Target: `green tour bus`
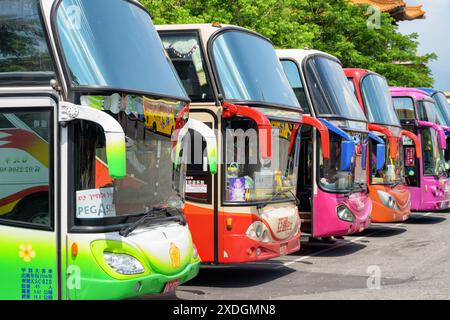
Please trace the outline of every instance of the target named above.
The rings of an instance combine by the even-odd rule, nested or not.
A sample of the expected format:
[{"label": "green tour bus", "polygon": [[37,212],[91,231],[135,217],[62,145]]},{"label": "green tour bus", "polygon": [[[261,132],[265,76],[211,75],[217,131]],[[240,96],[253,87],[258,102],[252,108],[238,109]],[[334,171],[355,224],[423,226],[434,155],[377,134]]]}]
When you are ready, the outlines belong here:
[{"label": "green tour bus", "polygon": [[[189,120],[189,100],[164,50],[148,12],[138,2],[122,0],[1,0],[0,5],[0,150],[0,299],[119,299],[173,291],[181,284],[196,276],[199,270],[200,260],[182,212],[184,181],[183,160],[174,161],[181,155],[182,146],[169,134],[180,129],[207,130],[196,122]],[[149,127],[147,120],[155,110],[164,111],[165,123],[174,125],[169,132]]]}]

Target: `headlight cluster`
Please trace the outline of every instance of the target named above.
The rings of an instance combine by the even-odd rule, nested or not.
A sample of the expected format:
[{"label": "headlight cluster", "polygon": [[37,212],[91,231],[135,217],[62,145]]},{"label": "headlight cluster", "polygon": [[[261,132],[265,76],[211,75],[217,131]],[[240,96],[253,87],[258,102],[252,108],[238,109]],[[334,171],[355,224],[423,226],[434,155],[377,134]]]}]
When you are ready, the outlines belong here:
[{"label": "headlight cluster", "polygon": [[140,262],[135,258],[127,254],[119,253],[103,252],[103,256],[108,265],[116,272],[123,275],[132,275],[144,273],[144,268]]},{"label": "headlight cluster", "polygon": [[271,237],[269,231],[263,222],[257,221],[250,225],[246,232],[246,235],[251,238],[257,241],[267,242],[271,242]]},{"label": "headlight cluster", "polygon": [[351,211],[350,209],[343,205],[342,205],[337,208],[337,214],[339,219],[345,221],[349,222],[353,222],[355,221],[355,217]]},{"label": "headlight cluster", "polygon": [[195,245],[193,245],[193,258],[196,259],[199,257],[197,249]]},{"label": "headlight cluster", "polygon": [[395,210],[399,210],[399,209],[394,198],[386,192],[379,190],[378,189],[377,193],[383,205],[391,209]]}]

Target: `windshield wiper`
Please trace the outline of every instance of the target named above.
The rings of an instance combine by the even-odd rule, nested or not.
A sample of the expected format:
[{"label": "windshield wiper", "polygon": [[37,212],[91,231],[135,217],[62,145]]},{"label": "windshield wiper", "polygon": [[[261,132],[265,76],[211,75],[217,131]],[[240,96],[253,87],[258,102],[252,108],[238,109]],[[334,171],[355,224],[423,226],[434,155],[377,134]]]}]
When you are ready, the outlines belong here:
[{"label": "windshield wiper", "polygon": [[395,181],[391,186],[392,188],[396,188],[398,186],[403,184],[403,182],[401,181]]},{"label": "windshield wiper", "polygon": [[301,205],[300,204],[300,201],[296,195],[290,189],[288,190],[281,190],[275,193],[273,193],[273,196],[268,200],[264,202],[257,205],[257,209],[259,210],[262,209],[272,202],[276,197],[283,193],[288,192],[291,194],[294,199],[297,206]]},{"label": "windshield wiper", "polygon": [[343,195],[348,198],[348,197],[356,191],[357,191],[357,188],[367,190],[366,184],[362,182],[354,182],[352,187],[351,188],[350,187],[348,192]]},{"label": "windshield wiper", "polygon": [[[148,212],[139,219],[132,224],[120,230],[119,234],[124,237],[128,237],[130,233],[131,233],[137,228],[142,225],[144,225],[149,222],[153,222],[178,221],[182,226],[186,225],[186,221],[182,213],[177,208],[159,207],[154,207]],[[162,213],[166,215],[161,216]]]}]

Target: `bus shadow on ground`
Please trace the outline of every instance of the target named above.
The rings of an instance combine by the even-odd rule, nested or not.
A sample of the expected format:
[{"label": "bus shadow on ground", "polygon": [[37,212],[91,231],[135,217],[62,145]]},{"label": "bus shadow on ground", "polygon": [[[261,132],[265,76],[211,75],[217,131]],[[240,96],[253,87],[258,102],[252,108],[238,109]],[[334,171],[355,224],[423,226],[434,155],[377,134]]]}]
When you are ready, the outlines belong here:
[{"label": "bus shadow on ground", "polygon": [[[394,237],[399,235],[402,234],[408,230],[404,227],[399,227],[393,226],[389,224],[380,224],[376,223],[378,224],[373,224],[367,229],[359,233],[354,234],[347,236],[345,236],[349,238],[362,237],[370,239],[371,238],[381,238]],[[364,242],[364,238],[360,241]]]},{"label": "bus shadow on ground", "polygon": [[359,251],[365,249],[366,245],[359,243],[352,242],[344,239],[338,239],[335,243],[311,242],[302,242],[300,251],[290,254],[289,257],[301,258],[303,256],[307,256],[312,255],[315,257],[341,257],[350,255],[354,254]]},{"label": "bus shadow on ground", "polygon": [[191,280],[187,283],[183,285],[183,290],[188,291],[190,286],[197,287],[235,288],[241,288],[257,286],[273,281],[295,272],[296,271],[288,267],[284,267],[281,262],[272,260],[267,263],[246,263],[245,265],[213,266],[206,265],[202,267],[197,277]]},{"label": "bus shadow on ground", "polygon": [[[422,214],[418,213],[414,213],[410,218],[404,222],[406,225],[411,224],[416,224],[420,225],[421,224],[425,225],[438,224],[443,222],[447,220],[447,218],[441,215],[437,216],[426,216]],[[442,215],[442,212],[437,213]]]}]

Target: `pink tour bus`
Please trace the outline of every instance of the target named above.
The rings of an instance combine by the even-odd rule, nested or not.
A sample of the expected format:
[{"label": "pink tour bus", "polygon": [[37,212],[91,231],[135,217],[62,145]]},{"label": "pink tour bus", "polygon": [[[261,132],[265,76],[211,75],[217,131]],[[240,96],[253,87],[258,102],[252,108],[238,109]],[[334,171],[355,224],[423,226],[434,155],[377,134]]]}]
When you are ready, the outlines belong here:
[{"label": "pink tour bus", "polygon": [[450,184],[446,167],[444,151],[446,147],[445,123],[435,104],[433,98],[423,91],[415,88],[405,88],[391,87],[390,91],[393,98],[395,108],[404,129],[414,133],[418,136],[421,142],[422,158],[418,160],[415,155],[414,143],[407,137],[403,136],[404,154],[404,161],[406,177],[406,182],[411,194],[411,210],[416,211],[429,211],[440,210],[448,208],[450,203]]}]

